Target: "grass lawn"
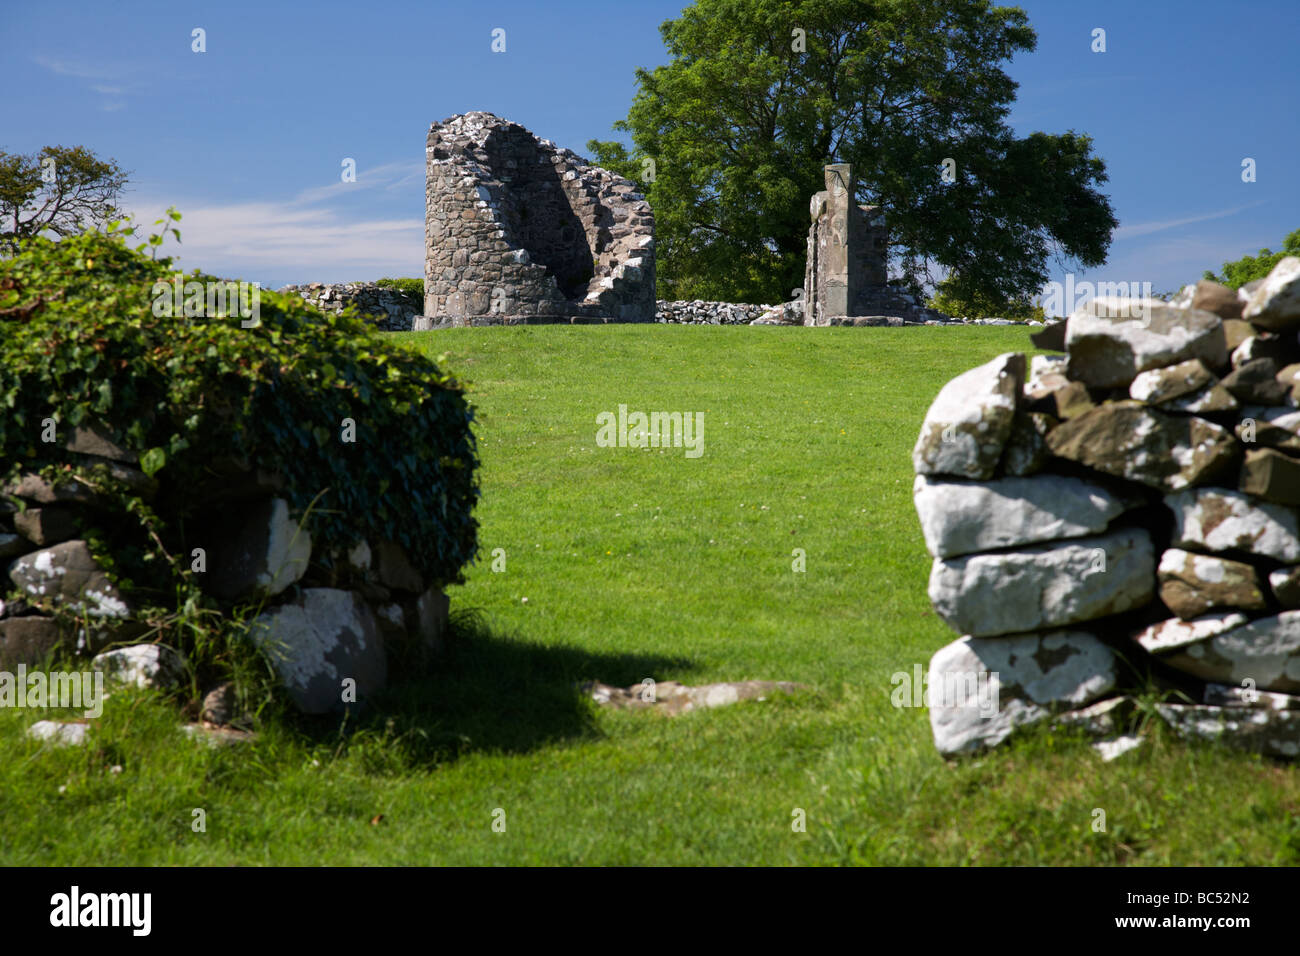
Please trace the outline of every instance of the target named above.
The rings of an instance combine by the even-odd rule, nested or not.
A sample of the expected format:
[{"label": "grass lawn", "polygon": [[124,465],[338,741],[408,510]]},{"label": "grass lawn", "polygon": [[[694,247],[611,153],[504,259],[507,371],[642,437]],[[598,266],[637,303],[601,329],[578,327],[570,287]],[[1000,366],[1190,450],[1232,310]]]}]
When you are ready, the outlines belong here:
[{"label": "grass lawn", "polygon": [[[458,637],[440,674],[394,686],[378,711],[341,729],[336,721],[268,721],[255,744],[213,752],[179,736],[173,707],[149,694],[114,694],[87,748],[56,750],[22,737],[23,727],[46,714],[0,709],[0,864],[1294,864],[1300,861],[1300,768],[1178,741],[1154,724],[1145,748],[1105,765],[1081,739],[1039,731],[982,758],[949,764],[934,752],[925,709],[891,707],[892,679],[956,637],[932,613],[925,593],[929,566],[911,500],[911,448],[928,404],[947,379],[1000,353],[1030,348],[1025,330],[1003,327],[840,329],[651,326],[547,327],[416,332],[402,340],[446,360],[471,385],[482,459],[481,561],[451,593]],[[677,716],[601,711],[571,686],[584,678],[628,686],[648,677],[689,683],[749,679],[797,680],[805,693]],[[704,412],[703,456],[690,460],[681,449],[598,448],[596,414],[628,410]],[[206,833],[192,830],[195,807],[206,811]],[[806,553],[806,572],[793,572],[794,548]],[[505,571],[491,570],[494,549],[504,549]],[[1105,810],[1106,832],[1094,832],[1095,809]],[[807,832],[791,829],[799,809]]]}]

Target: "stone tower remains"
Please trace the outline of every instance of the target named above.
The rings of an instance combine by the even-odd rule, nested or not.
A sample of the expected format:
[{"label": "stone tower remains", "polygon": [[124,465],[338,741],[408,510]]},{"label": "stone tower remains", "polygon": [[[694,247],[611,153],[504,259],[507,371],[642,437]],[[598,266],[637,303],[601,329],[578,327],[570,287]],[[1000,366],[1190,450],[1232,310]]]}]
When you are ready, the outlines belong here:
[{"label": "stone tower remains", "polygon": [[431,125],[426,147],[426,249],[424,323],[454,326],[570,322],[654,322],[656,309],[653,215],[634,182],[592,165],[569,150],[539,139],[521,126],[485,112],[469,112]]},{"label": "stone tower remains", "polygon": [[828,325],[832,317],[870,315],[887,280],[888,234],[882,211],[876,206],[860,206],[855,203],[851,165],[835,164],[824,167],[826,189],[814,194],[810,202],[811,225],[808,240],[804,290],[805,325]]}]

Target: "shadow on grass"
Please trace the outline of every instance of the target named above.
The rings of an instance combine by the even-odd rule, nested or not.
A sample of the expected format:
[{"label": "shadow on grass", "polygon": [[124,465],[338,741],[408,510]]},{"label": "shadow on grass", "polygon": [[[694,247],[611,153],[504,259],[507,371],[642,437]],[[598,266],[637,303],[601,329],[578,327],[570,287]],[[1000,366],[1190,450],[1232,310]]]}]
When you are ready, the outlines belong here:
[{"label": "shadow on grass", "polygon": [[370,769],[380,771],[375,762],[409,769],[444,762],[472,752],[522,753],[557,741],[599,738],[591,704],[574,686],[589,679],[622,686],[636,684],[649,675],[690,668],[692,662],[685,658],[636,654],[601,654],[570,647],[547,646],[521,638],[493,633],[480,616],[472,611],[453,614],[445,652],[427,667],[408,676],[390,671],[388,689],[374,698],[365,712],[342,719],[303,720],[298,726],[316,743],[338,743],[350,750],[373,751]]}]

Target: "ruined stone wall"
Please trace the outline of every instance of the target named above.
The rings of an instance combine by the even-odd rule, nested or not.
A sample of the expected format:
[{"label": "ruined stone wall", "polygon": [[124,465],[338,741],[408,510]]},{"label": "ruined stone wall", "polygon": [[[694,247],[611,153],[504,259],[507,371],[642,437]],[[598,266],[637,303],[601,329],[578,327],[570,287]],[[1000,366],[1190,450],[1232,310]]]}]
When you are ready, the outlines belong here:
[{"label": "ruined stone wall", "polygon": [[914,450],[915,502],[932,565],[928,592],[938,616],[964,637],[935,653],[929,668],[930,717],[936,745],[944,753],[970,752],[1000,743],[1023,724],[1055,720],[1101,736],[1098,750],[1108,758],[1142,743],[1135,696],[1150,680],[1166,696],[1154,709],[1181,736],[1215,740],[1280,757],[1300,756],[1300,344],[1300,258],[1284,258],[1267,277],[1235,291],[1203,280],[1169,301],[1095,298],[1033,338],[1036,346],[1064,351],[1057,356],[1005,354],[948,382],[932,403]]},{"label": "ruined stone wall", "polygon": [[[354,675],[361,698],[386,686],[391,658],[407,647],[433,654],[441,649],[450,607],[445,592],[415,569],[401,545],[389,540],[360,541],[346,556],[334,553],[331,566],[323,563],[321,546],[290,512],[288,501],[279,496],[286,478],[231,457],[213,457],[214,477],[208,510],[191,519],[191,542],[203,542],[202,586],[213,599],[225,605],[258,605],[259,612],[248,632],[251,639],[266,650],[290,698],[302,712],[317,714],[341,710],[338,674]],[[94,670],[126,669],[140,685],[169,689],[182,681],[190,665],[178,652],[154,643],[134,644],[152,633],[142,612],[154,598],[117,581],[91,554],[94,541],[104,538],[105,518],[116,506],[111,499],[76,479],[56,484],[27,472],[14,482],[0,486],[0,571],[5,572],[0,594],[0,672],[39,665],[55,651],[85,652]],[[160,482],[142,472],[137,451],[119,445],[106,427],[95,425],[75,427],[66,447],[86,461],[103,465],[155,506]],[[226,726],[235,714],[217,712],[233,705],[231,685],[209,688],[201,713],[207,723]],[[69,609],[83,616],[76,624],[56,613]],[[87,724],[75,724],[67,734],[84,734]],[[16,600],[4,597],[11,588],[18,592]],[[175,521],[174,515],[162,510],[164,520]]]},{"label": "ruined stone wall", "polygon": [[361,314],[373,318],[382,331],[410,331],[414,326],[414,319],[419,316],[422,303],[417,295],[397,289],[377,285],[373,283],[357,283],[335,284],[311,283],[283,287],[279,292],[296,293],[312,305],[325,311],[339,312],[349,305],[355,305]]},{"label": "ruined stone wall", "polygon": [[653,217],[648,204],[633,182],[590,164],[571,151],[539,139],[523,127],[484,112],[470,112],[432,125],[427,139],[425,315],[433,324],[475,325],[547,322],[652,322],[655,318],[655,281]]}]

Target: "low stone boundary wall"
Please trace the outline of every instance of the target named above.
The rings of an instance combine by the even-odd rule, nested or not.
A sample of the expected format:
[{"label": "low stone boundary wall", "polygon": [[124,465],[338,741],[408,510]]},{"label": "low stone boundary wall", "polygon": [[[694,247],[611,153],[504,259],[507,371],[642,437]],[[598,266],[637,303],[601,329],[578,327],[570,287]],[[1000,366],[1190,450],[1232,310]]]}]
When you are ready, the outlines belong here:
[{"label": "low stone boundary wall", "polygon": [[1288,257],[1265,278],[1235,291],[1204,280],[1169,301],[1097,298],[1033,338],[1040,347],[1064,351],[1058,356],[1003,355],[948,382],[930,407],[914,450],[915,502],[932,565],[928,593],[936,613],[961,636],[931,659],[926,691],[936,748],[948,755],[997,745],[1024,724],[1050,720],[1083,728],[1107,739],[1098,746],[1105,757],[1142,743],[1130,730],[1136,692],[1150,673],[1163,696],[1154,709],[1181,737],[1215,740],[1278,757],[1300,756],[1300,343],[1300,258]]},{"label": "low stone boundary wall", "polygon": [[359,283],[339,284],[312,283],[304,285],[291,285],[278,290],[284,293],[296,293],[313,305],[325,311],[340,312],[349,304],[354,304],[362,314],[375,318],[382,331],[411,331],[414,326],[414,320],[422,311],[423,303],[420,296],[372,283]]},{"label": "low stone boundary wall", "polygon": [[[350,552],[323,563],[310,533],[290,513],[288,502],[276,493],[285,484],[281,475],[264,473],[252,463],[226,458],[213,460],[217,474],[208,509],[187,524],[181,554],[191,556],[205,591],[224,607],[262,605],[247,635],[266,650],[292,701],[306,714],[342,710],[350,702],[340,679],[354,678],[354,702],[382,689],[388,681],[390,655],[398,660],[440,652],[449,615],[446,593],[420,574],[397,542],[359,540]],[[56,649],[98,653],[111,643],[131,646],[97,654],[92,667],[107,670],[127,665],[139,686],[174,686],[188,665],[174,650],[155,644],[130,644],[151,632],[146,620],[136,614],[147,600],[116,584],[91,551],[112,502],[77,479],[56,484],[30,472],[0,489],[0,569],[6,577],[0,592],[0,672],[38,664]],[[159,483],[142,471],[137,453],[117,445],[102,426],[75,427],[66,447],[88,463],[102,465],[152,503]],[[60,610],[77,612],[82,622],[74,625]],[[3,599],[10,588],[18,590],[18,599]],[[225,722],[205,713],[210,723]]]}]

